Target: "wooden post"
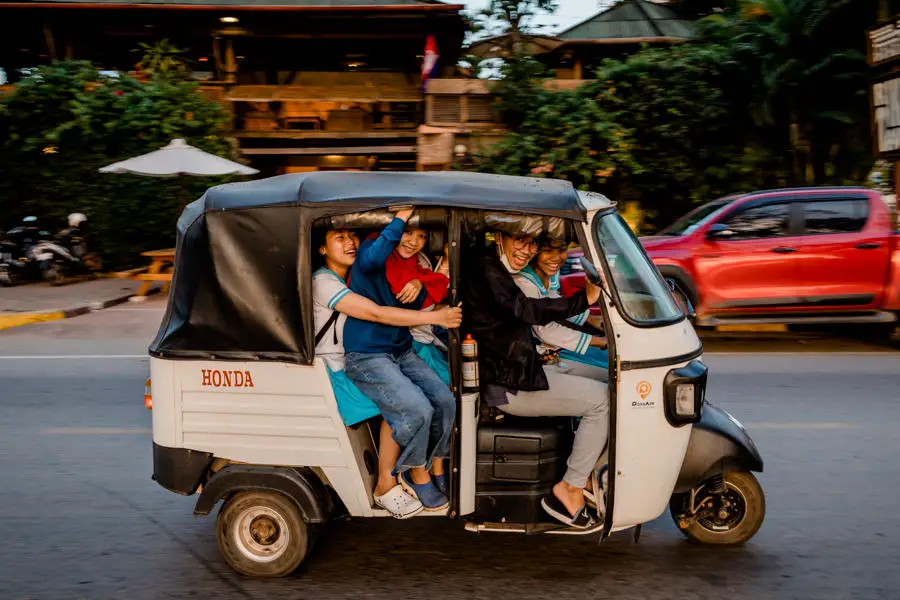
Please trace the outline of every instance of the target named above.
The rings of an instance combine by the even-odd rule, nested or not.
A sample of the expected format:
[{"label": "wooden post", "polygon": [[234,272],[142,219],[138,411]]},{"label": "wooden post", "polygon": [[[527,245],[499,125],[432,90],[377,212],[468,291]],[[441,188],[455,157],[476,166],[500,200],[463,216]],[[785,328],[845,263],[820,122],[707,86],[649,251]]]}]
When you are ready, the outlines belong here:
[{"label": "wooden post", "polygon": [[229,83],[237,83],[237,67],[232,39],[226,37],[225,64],[226,62],[226,81]]},{"label": "wooden post", "polygon": [[220,81],[224,80],[224,67],[220,43],[220,38],[216,37],[213,37],[212,46],[214,61],[215,75],[216,79]]},{"label": "wooden post", "polygon": [[579,80],[583,79],[583,65],[581,59],[575,59],[573,73],[573,79]]},{"label": "wooden post", "polygon": [[57,60],[57,56],[55,42],[52,30],[48,20],[44,20],[43,25],[43,31],[48,52],[50,59],[54,61]]}]

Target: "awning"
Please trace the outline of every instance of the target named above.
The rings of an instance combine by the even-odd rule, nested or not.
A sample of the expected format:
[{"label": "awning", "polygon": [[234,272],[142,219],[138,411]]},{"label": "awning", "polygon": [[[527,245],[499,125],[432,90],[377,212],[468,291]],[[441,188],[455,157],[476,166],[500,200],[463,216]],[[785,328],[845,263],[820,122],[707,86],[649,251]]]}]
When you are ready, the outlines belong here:
[{"label": "awning", "polygon": [[358,102],[364,103],[385,102],[423,102],[423,96],[418,87],[406,87],[367,85],[307,86],[243,85],[232,88],[225,96],[225,100],[236,102],[284,102],[307,101]]}]

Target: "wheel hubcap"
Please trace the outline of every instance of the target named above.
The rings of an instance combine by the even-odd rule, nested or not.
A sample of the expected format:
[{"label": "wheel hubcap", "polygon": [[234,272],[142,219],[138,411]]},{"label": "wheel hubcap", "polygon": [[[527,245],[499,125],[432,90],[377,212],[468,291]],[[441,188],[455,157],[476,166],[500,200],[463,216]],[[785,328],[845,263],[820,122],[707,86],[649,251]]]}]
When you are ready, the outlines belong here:
[{"label": "wheel hubcap", "polygon": [[254,507],[244,511],[235,519],[232,533],[237,547],[244,556],[256,562],[270,562],[279,558],[286,550],[290,542],[290,532],[285,518],[275,510],[267,507]]},{"label": "wheel hubcap", "polygon": [[722,494],[706,499],[700,511],[701,516],[698,517],[698,523],[707,530],[715,532],[725,532],[738,526],[744,519],[747,509],[746,499],[740,489],[726,481],[726,491]]}]

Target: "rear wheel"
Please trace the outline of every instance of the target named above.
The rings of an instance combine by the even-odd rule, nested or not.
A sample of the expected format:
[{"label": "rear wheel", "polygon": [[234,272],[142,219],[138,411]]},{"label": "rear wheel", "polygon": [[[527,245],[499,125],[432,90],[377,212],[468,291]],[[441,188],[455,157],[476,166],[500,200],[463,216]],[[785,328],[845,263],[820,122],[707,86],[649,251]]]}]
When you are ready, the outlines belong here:
[{"label": "rear wheel", "polygon": [[216,520],[217,540],[220,551],[228,564],[236,571],[244,575],[256,577],[282,577],[295,571],[308,555],[312,545],[312,532],[293,500],[277,492],[241,492],[228,499],[220,510]]},{"label": "rear wheel", "polygon": [[690,540],[698,543],[718,545],[740,545],[752,538],[761,526],[765,516],[765,496],[757,479],[750,472],[731,472],[722,476],[723,482],[707,481],[697,491],[694,502],[696,509],[695,515],[690,514],[690,493],[673,495],[670,504],[670,512],[673,519],[683,534]]},{"label": "rear wheel", "polygon": [[5,286],[13,286],[18,283],[17,278],[9,268],[7,265],[0,265],[0,285]]}]

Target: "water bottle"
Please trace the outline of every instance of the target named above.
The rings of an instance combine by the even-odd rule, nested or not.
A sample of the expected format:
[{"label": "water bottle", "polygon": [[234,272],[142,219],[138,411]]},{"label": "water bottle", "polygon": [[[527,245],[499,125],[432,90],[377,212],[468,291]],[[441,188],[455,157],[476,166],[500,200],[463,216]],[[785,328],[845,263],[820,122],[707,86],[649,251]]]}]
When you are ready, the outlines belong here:
[{"label": "water bottle", "polygon": [[477,351],[477,342],[472,338],[471,334],[466,334],[462,344],[462,363],[463,385],[463,393],[474,393],[479,391]]}]

